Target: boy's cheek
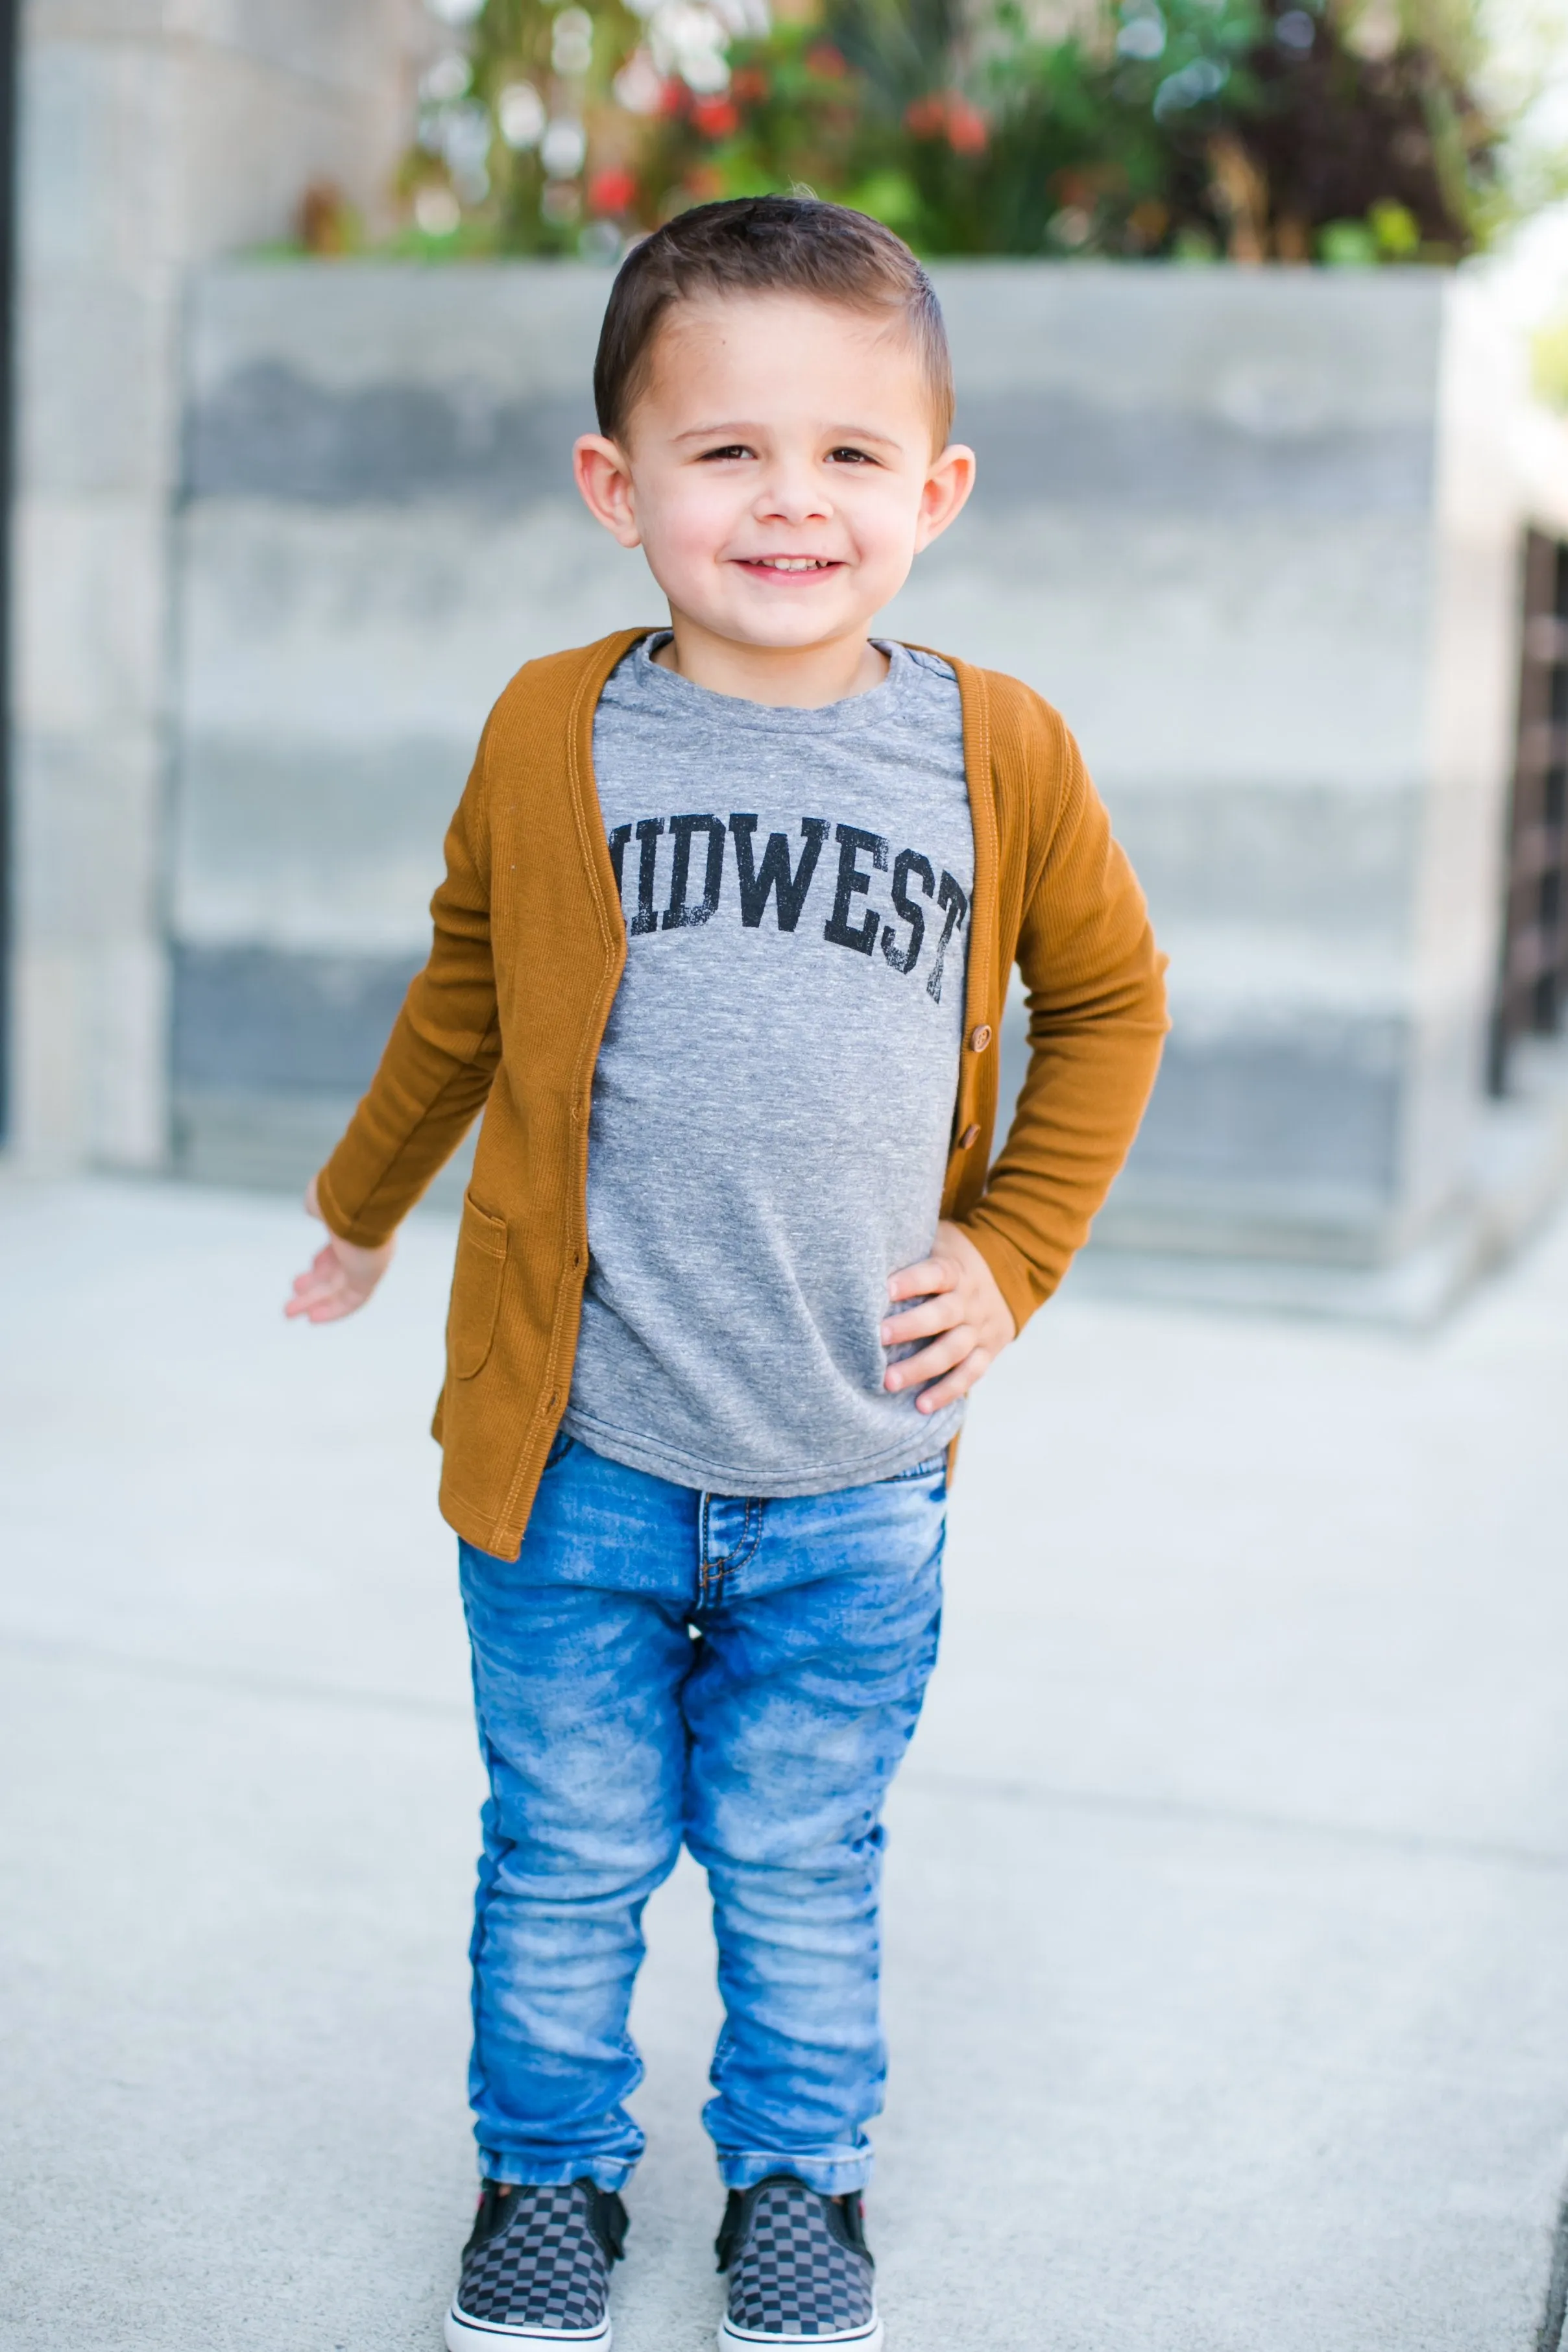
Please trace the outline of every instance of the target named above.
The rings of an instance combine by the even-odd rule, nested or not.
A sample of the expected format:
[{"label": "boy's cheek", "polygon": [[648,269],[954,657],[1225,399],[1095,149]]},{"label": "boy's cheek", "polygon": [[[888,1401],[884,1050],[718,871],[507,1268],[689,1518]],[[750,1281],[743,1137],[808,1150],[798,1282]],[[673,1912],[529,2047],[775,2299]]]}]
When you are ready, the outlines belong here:
[{"label": "boy's cheek", "polygon": [[695,502],[658,516],[644,539],[652,560],[662,562],[670,570],[693,578],[711,572],[736,535],[741,519],[729,510],[717,510],[705,502]]}]

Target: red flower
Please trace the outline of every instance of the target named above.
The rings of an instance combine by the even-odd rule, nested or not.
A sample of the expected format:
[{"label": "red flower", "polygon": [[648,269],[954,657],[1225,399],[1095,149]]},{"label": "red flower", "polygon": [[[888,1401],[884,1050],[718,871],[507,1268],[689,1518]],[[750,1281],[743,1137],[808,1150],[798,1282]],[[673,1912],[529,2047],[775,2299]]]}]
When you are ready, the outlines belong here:
[{"label": "red flower", "polygon": [[737,70],[732,77],[731,90],[734,98],[743,103],[755,103],[766,100],[769,89],[769,78],[763,69],[756,67],[746,67]]},{"label": "red flower", "polygon": [[660,98],[658,110],[663,115],[668,117],[680,114],[684,108],[687,93],[685,84],[677,77],[671,76],[664,83]]},{"label": "red flower", "polygon": [[830,79],[841,79],[848,71],[846,61],[841,52],[831,44],[821,43],[813,46],[807,53],[805,62],[809,70],[820,78]]},{"label": "red flower", "polygon": [[718,139],[733,134],[740,127],[740,117],[737,109],[727,98],[709,97],[698,100],[692,108],[692,120],[695,126],[705,137]]},{"label": "red flower", "polygon": [[967,99],[954,91],[929,94],[912,102],[904,115],[906,128],[917,138],[931,139],[945,136],[954,153],[975,154],[984,152],[988,143],[988,127],[985,118]]},{"label": "red flower", "polygon": [[587,199],[590,211],[598,216],[612,215],[625,212],[634,202],[637,193],[637,184],[633,173],[623,167],[609,167],[594,173],[588,185]]},{"label": "red flower", "polygon": [[949,144],[955,154],[982,154],[988,145],[988,128],[985,119],[971,103],[957,93],[951,93],[948,100],[946,117],[946,132]]}]

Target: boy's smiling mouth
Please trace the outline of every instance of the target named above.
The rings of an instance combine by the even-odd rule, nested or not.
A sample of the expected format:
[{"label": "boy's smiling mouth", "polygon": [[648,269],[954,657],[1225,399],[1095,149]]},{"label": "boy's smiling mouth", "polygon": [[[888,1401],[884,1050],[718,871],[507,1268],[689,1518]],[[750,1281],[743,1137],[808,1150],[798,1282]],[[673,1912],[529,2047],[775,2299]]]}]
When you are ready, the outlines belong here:
[{"label": "boy's smiling mouth", "polygon": [[821,572],[840,568],[840,559],[811,556],[781,555],[778,556],[759,556],[737,559],[742,568],[788,573]]}]

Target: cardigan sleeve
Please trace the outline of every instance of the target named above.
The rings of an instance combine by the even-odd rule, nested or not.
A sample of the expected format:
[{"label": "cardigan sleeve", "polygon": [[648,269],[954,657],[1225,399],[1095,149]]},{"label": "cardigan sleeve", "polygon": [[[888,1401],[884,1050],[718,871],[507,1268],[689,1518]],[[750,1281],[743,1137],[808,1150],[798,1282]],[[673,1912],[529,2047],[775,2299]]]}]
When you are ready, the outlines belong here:
[{"label": "cardigan sleeve", "polygon": [[1019,1329],[1059,1284],[1130,1150],[1155,1077],[1167,1022],[1164,980],[1166,959],[1156,949],[1144,896],[1069,731],[1050,713],[1056,737],[1058,788],[1028,877],[1016,956],[1028,996],[1030,1060],[1010,1128],[980,1200],[960,1221],[991,1266]]},{"label": "cardigan sleeve", "polygon": [[488,1097],[501,1054],[491,935],[489,845],[486,775],[488,728],[445,839],[445,874],[432,901],[433,945],[426,963],[412,982],[370,1087],[317,1181],[319,1204],[330,1232],[361,1246],[376,1247],[388,1238],[455,1149]]}]

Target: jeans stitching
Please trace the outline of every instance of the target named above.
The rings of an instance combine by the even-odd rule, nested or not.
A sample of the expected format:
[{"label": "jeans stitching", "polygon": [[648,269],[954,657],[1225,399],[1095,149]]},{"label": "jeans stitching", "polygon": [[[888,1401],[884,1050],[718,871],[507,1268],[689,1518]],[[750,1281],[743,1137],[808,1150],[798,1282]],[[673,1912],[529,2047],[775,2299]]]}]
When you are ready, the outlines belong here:
[{"label": "jeans stitching", "polygon": [[701,1507],[701,1556],[699,1574],[699,1609],[716,1606],[722,1601],[727,1577],[749,1564],[761,1542],[766,1498],[744,1497],[743,1525],[735,1549],[716,1559],[710,1555],[710,1505],[715,1498],[705,1491]]}]

